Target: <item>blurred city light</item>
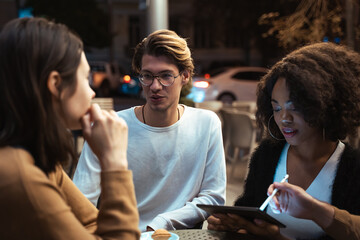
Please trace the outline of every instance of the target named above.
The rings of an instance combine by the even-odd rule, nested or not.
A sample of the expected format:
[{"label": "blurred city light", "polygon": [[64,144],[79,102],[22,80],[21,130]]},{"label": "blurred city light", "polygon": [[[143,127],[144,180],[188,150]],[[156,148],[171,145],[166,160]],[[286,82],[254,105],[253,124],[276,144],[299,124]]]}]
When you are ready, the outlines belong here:
[{"label": "blurred city light", "polygon": [[33,8],[29,7],[30,8],[22,8],[18,10],[18,17],[20,18],[29,17],[33,17]]},{"label": "blurred city light", "polygon": [[123,80],[125,83],[129,83],[131,81],[131,77],[129,75],[125,75],[123,78]]},{"label": "blurred city light", "polygon": [[193,86],[200,88],[208,88],[210,84],[209,83],[208,81],[195,81],[193,84]]}]

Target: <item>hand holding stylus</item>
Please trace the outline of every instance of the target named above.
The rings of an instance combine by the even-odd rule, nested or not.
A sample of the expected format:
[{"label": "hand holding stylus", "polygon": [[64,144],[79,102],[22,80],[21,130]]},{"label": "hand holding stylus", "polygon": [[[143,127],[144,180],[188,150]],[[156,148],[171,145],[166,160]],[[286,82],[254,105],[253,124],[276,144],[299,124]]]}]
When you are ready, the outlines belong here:
[{"label": "hand holding stylus", "polygon": [[[268,196],[268,197],[260,207],[260,210],[263,211],[264,211],[264,210],[270,202],[271,200],[275,195],[278,191],[277,187],[275,190],[274,188],[274,190],[270,196]],[[284,178],[281,181],[281,183],[285,182],[289,177],[289,176],[287,173]]]},{"label": "hand holding stylus", "polygon": [[271,210],[275,213],[284,213],[292,216],[296,218],[308,219],[313,221],[323,228],[325,228],[330,225],[333,219],[334,213],[334,208],[330,204],[320,201],[316,199],[310,195],[302,188],[298,186],[285,182],[280,183],[275,182],[269,186],[268,192],[273,193],[277,188],[279,192],[274,196],[270,202]]}]

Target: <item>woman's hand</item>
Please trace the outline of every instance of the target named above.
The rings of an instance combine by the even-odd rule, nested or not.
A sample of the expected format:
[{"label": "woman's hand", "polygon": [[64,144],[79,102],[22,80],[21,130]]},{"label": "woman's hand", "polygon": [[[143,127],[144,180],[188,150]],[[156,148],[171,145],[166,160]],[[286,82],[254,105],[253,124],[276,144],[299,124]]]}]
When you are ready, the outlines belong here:
[{"label": "woman's hand", "polygon": [[209,216],[207,220],[208,224],[208,228],[209,230],[226,231],[237,231],[239,228],[239,224],[235,221],[230,218],[227,214],[215,214],[210,216]]},{"label": "woman's hand", "polygon": [[312,220],[317,223],[320,227],[325,228],[330,225],[333,219],[334,214],[334,210],[332,206],[324,202],[322,202],[314,198],[310,195],[302,188],[286,182],[282,183],[275,183],[270,185],[268,190],[268,194],[271,194],[275,188],[279,189],[278,193],[274,197],[270,203],[270,205],[274,212],[285,213],[294,217],[299,218]]},{"label": "woman's hand", "polygon": [[208,230],[227,231],[232,231],[240,233],[250,233],[255,235],[264,237],[266,239],[286,239],[280,233],[279,227],[275,225],[266,222],[259,219],[256,219],[252,222],[245,219],[235,214],[215,214],[210,216],[207,220],[208,224]]},{"label": "woman's hand", "polygon": [[102,170],[120,170],[127,169],[128,164],[127,161],[126,154],[128,142],[128,130],[126,122],[122,119],[118,117],[114,111],[107,111],[101,110],[98,104],[93,104],[87,114],[82,119],[83,136],[88,143],[94,153],[99,159]]},{"label": "woman's hand", "polygon": [[314,200],[313,197],[306,193],[303,189],[299,187],[285,182],[286,183],[275,183],[270,185],[268,189],[268,194],[271,194],[276,187],[280,190],[278,192],[270,202],[270,206],[274,212],[285,213],[294,217],[299,218],[307,219],[311,219],[311,214],[310,210]]}]

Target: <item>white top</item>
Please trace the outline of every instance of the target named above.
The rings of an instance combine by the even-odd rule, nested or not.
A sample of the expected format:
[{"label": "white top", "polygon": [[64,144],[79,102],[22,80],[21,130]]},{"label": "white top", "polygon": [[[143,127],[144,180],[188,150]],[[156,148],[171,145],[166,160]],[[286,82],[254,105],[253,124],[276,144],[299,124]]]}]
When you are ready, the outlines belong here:
[{"label": "white top", "polygon": [[[331,156],[313,181],[306,190],[308,194],[321,201],[326,202],[331,204],[332,188],[338,165],[340,158],[345,148],[345,146],[340,140],[337,147]],[[280,229],[281,234],[291,239],[309,239],[318,238],[325,234],[323,230],[314,222],[310,220],[296,218],[284,213],[277,214],[272,211],[271,207],[267,207],[266,212],[287,226]],[[274,182],[280,182],[283,177],[287,174],[287,154],[290,145],[286,144],[281,154],[274,177]]]},{"label": "white top", "polygon": [[[154,229],[164,228],[171,230],[183,228],[191,228],[198,222],[205,220],[207,216],[206,212],[196,207],[196,204],[206,204],[223,205],[225,201],[226,178],[225,161],[220,120],[214,112],[208,110],[185,107],[183,116],[174,124],[168,127],[152,127],[143,123],[137,119],[134,111],[135,107],[116,113],[128,123],[129,135],[127,156],[129,164],[129,169],[133,171],[133,177],[140,218],[140,230],[145,232],[147,224]],[[92,203],[96,205],[100,192],[100,166],[98,160],[85,142],[74,177],[73,181]]]}]

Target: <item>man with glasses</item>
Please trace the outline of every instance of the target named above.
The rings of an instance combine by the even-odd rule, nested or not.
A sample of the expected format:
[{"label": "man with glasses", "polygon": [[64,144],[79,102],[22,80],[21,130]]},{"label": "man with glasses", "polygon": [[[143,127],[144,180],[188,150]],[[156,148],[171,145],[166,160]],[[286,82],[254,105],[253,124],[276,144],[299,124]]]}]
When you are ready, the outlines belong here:
[{"label": "man with glasses", "polygon": [[[160,30],[151,34],[136,47],[132,65],[134,70],[138,73],[146,100],[146,104],[121,111],[117,113],[127,122],[129,131],[127,157],[130,171],[132,169],[140,220],[140,231],[146,231],[164,228],[169,230],[189,228],[194,228],[208,218],[205,212],[195,206],[198,204],[204,204],[223,205],[225,201],[226,175],[225,170],[225,160],[222,139],[221,122],[215,113],[207,110],[197,109],[179,104],[180,93],[182,88],[191,83],[194,67],[190,51],[185,40],[172,31],[166,30]],[[91,202],[96,205],[100,195],[100,167],[98,161],[85,142],[74,177],[74,182]]]}]

